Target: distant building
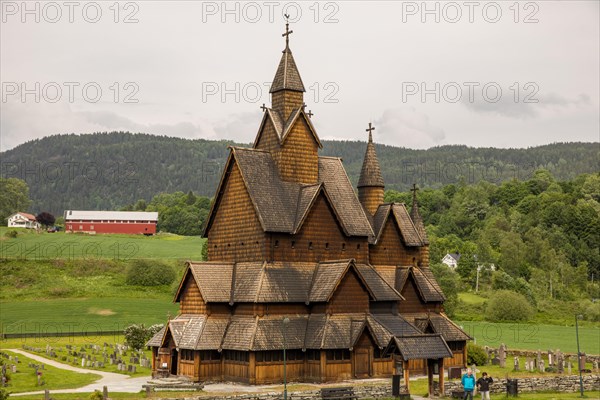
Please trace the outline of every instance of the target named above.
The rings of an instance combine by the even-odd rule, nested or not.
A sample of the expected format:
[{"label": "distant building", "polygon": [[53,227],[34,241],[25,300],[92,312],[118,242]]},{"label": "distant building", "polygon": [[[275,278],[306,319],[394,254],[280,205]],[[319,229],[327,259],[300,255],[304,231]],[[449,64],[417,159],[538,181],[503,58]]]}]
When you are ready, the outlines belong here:
[{"label": "distant building", "polygon": [[447,265],[449,268],[454,269],[458,266],[458,262],[461,256],[460,253],[449,253],[444,256],[444,257],[441,262]]},{"label": "distant building", "polygon": [[109,233],[152,235],[156,233],[156,227],[158,219],[158,212],[152,212],[114,211],[84,211],[66,210],[64,214],[65,226],[65,232],[71,232],[100,233],[104,234]]},{"label": "distant building", "polygon": [[8,227],[25,228],[32,229],[36,229],[40,228],[40,224],[36,221],[36,217],[33,215],[28,213],[18,212],[8,217]]}]

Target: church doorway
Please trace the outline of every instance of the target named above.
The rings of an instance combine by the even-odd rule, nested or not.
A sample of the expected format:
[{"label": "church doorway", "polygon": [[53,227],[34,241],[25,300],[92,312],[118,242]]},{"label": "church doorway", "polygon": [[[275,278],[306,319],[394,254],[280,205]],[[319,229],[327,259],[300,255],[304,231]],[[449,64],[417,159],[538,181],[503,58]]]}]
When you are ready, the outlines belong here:
[{"label": "church doorway", "polygon": [[178,351],[175,349],[173,349],[171,353],[171,363],[170,374],[173,375],[177,375],[178,373]]},{"label": "church doorway", "polygon": [[369,348],[367,347],[359,347],[354,349],[354,376],[357,378],[366,378],[370,376],[370,366],[371,364]]}]

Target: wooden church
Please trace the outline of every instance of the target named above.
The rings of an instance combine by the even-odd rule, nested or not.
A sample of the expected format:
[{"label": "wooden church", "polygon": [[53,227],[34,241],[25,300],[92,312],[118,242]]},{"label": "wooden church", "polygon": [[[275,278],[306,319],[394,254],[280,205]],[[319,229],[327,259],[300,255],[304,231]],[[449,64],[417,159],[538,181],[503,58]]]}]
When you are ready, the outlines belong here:
[{"label": "wooden church", "polygon": [[283,382],[285,354],[287,380],[317,382],[373,377],[386,377],[402,372],[408,384],[408,373],[440,374],[447,366],[464,366],[466,362],[466,341],[471,339],[443,313],[444,294],[429,268],[428,240],[418,206],[415,189],[412,205],[384,203],[384,184],[369,125],[367,147],[356,194],[340,158],[318,156],[321,142],[304,103],[305,88],[289,46],[289,30],[286,24],[286,45],[270,89],[272,108],[266,108],[252,148],[231,147],[204,230],[208,243],[208,261],[189,263],[175,296],[181,312],[147,343],[153,350],[153,374],[158,375],[183,375],[199,381],[236,381],[257,384]]}]

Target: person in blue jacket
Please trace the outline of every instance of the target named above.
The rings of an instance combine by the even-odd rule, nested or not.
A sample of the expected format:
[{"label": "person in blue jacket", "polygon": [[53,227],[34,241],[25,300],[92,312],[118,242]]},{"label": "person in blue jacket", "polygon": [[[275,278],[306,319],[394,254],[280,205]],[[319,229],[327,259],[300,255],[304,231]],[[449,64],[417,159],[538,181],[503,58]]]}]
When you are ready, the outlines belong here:
[{"label": "person in blue jacket", "polygon": [[461,380],[463,387],[464,391],[464,395],[463,400],[473,400],[473,392],[475,387],[476,381],[471,368],[468,368],[466,373],[462,376],[462,380]]}]

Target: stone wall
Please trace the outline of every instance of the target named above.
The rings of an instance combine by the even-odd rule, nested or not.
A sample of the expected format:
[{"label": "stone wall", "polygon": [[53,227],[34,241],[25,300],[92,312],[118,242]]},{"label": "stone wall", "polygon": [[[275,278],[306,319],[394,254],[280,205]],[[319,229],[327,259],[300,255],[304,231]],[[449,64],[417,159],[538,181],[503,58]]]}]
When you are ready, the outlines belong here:
[{"label": "stone wall", "polygon": [[[547,391],[576,392],[580,390],[579,381],[579,375],[572,375],[564,376],[558,376],[531,378],[517,378],[518,392]],[[584,390],[600,390],[600,375],[583,375],[583,382]],[[506,379],[502,378],[500,379],[494,379],[494,383],[490,388],[490,393],[506,393]],[[448,394],[454,391],[459,391],[463,389],[460,381],[452,381],[444,383],[445,392]]]},{"label": "stone wall", "polygon": [[[519,393],[523,392],[540,391],[550,391],[575,392],[579,391],[579,375],[572,375],[568,376],[558,376],[534,378],[518,378],[518,389]],[[221,400],[225,399],[234,400],[279,400],[283,397],[281,392],[235,395],[228,396],[200,397],[183,398],[178,400]],[[391,398],[391,380],[389,384],[385,384],[369,386],[359,386],[354,388],[355,394],[361,399]],[[311,390],[313,391],[293,392],[288,393],[288,399],[292,400],[308,400],[320,398],[320,390]],[[584,390],[600,390],[600,375],[583,375]],[[491,388],[491,393],[506,393],[506,379],[499,379],[494,382]],[[448,396],[452,391],[463,390],[459,381],[445,382],[445,391]]]}]

